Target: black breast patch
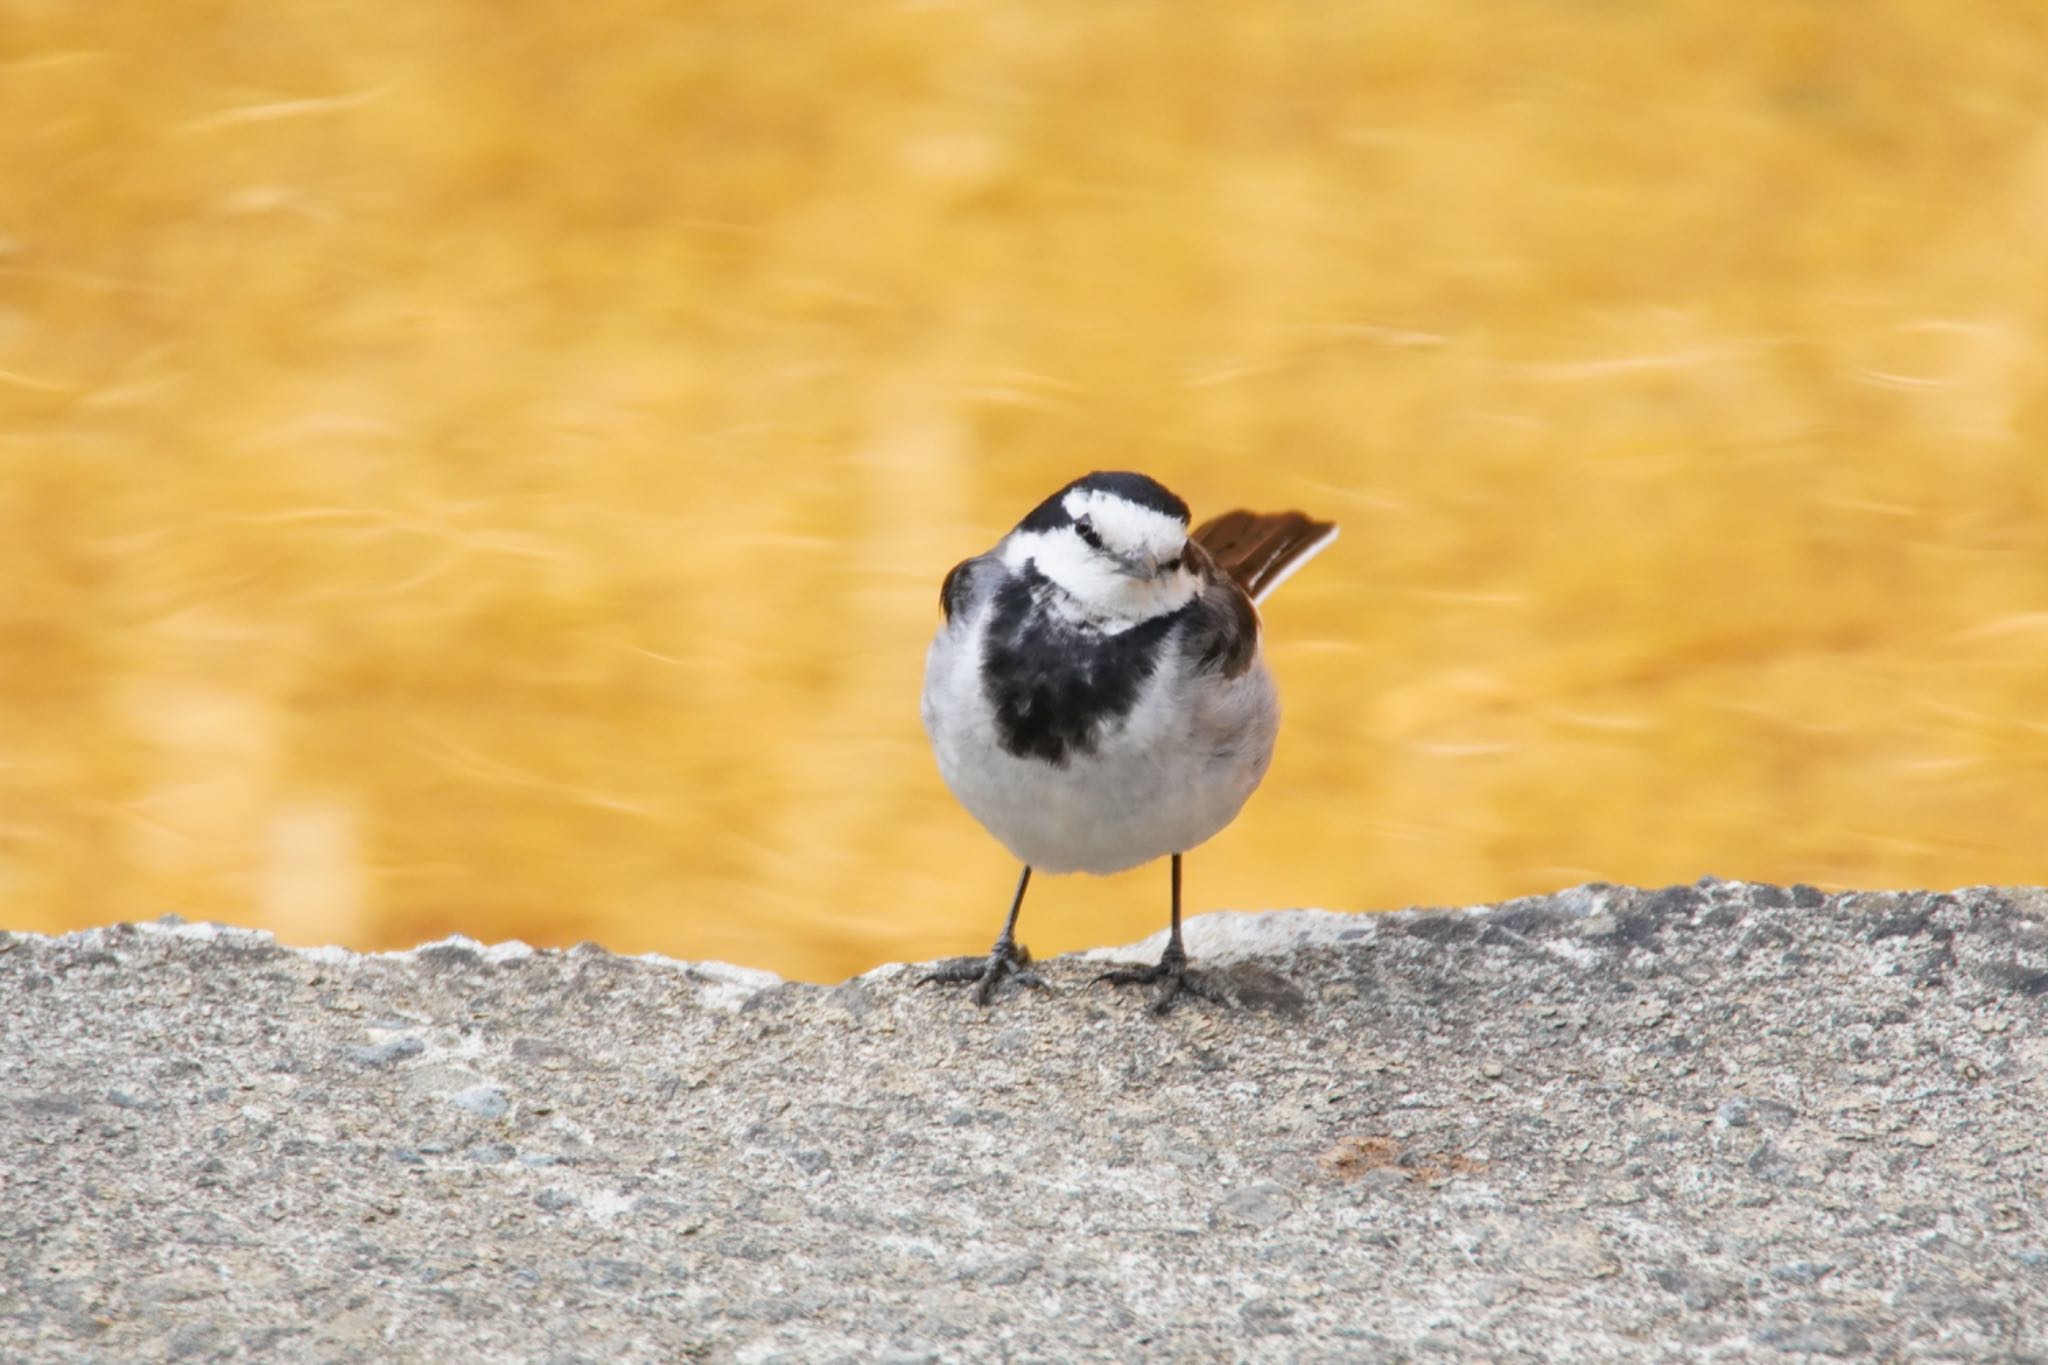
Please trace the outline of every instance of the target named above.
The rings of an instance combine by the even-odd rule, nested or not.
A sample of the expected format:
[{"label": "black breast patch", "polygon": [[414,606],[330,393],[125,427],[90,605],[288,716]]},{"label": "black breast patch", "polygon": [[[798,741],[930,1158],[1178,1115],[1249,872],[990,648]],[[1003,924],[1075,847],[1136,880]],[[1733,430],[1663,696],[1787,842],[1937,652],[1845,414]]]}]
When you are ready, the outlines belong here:
[{"label": "black breast patch", "polygon": [[1001,747],[1015,756],[1040,758],[1062,767],[1071,755],[1092,753],[1102,733],[1129,714],[1159,664],[1161,640],[1184,618],[1187,608],[1163,615],[1116,634],[1106,634],[1062,619],[1041,605],[1048,594],[1058,591],[1029,564],[996,594],[983,643],[984,689],[993,708]]}]

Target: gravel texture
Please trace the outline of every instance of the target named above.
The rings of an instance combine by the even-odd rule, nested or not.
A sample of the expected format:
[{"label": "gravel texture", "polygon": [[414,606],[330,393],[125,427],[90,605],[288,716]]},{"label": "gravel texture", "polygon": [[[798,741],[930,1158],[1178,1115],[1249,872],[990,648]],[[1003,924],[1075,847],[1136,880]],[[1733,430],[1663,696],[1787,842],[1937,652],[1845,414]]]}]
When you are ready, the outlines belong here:
[{"label": "gravel texture", "polygon": [[1358,917],[1300,911],[1196,919],[1189,948],[1237,1003],[1149,1015],[1143,992],[1091,984],[1101,956],[1047,963],[1051,991],[1007,995],[987,1011],[896,966],[829,988],[728,967],[451,941],[392,956],[283,949],[260,934],[167,922],[48,937],[0,935],[0,1360],[719,1360],[2048,1360],[2048,1149],[2042,1068],[2048,1057],[2048,893],[2034,889],[1844,894],[1714,881],[1653,891],[1597,886],[1482,909]]}]

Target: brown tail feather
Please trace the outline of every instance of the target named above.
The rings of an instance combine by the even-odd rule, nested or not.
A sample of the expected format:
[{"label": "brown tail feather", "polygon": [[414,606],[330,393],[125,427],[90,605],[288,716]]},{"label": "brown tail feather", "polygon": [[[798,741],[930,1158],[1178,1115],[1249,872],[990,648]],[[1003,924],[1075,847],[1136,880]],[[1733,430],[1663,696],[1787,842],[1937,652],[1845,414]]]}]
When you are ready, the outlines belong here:
[{"label": "brown tail feather", "polygon": [[1337,535],[1336,523],[1316,520],[1298,511],[1264,514],[1238,509],[1220,515],[1200,525],[1192,534],[1226,572],[1258,602],[1297,567]]}]

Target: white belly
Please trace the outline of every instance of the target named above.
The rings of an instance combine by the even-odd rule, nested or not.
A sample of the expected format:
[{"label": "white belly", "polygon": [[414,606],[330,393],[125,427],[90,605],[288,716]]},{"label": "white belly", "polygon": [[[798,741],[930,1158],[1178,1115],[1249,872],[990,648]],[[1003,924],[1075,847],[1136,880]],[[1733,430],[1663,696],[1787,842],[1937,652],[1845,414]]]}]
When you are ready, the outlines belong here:
[{"label": "white belly", "polygon": [[1278,699],[1262,656],[1238,679],[1186,676],[1177,658],[1162,664],[1123,723],[1102,736],[1092,753],[1070,755],[1064,767],[1002,750],[993,713],[976,677],[980,631],[935,639],[928,661],[922,710],[942,775],[960,803],[1022,862],[1038,871],[1113,873],[1200,845],[1230,824],[1269,766],[1278,726]]}]

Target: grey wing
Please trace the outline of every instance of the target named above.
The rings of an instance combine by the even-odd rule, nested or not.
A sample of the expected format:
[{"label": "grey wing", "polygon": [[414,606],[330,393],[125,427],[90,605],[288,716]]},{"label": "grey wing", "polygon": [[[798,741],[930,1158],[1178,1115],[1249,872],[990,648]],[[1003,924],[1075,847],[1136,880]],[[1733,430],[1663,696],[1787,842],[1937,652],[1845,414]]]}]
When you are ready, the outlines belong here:
[{"label": "grey wing", "polygon": [[1250,668],[1257,656],[1260,625],[1257,610],[1245,589],[1217,568],[1201,545],[1191,540],[1187,552],[1200,557],[1195,566],[1205,581],[1203,589],[1190,606],[1191,616],[1182,636],[1184,652],[1199,671],[1217,673],[1227,678],[1236,678]]},{"label": "grey wing", "polygon": [[971,618],[979,605],[993,595],[1008,573],[999,558],[990,553],[968,559],[954,566],[946,575],[941,585],[940,604],[948,625]]}]

